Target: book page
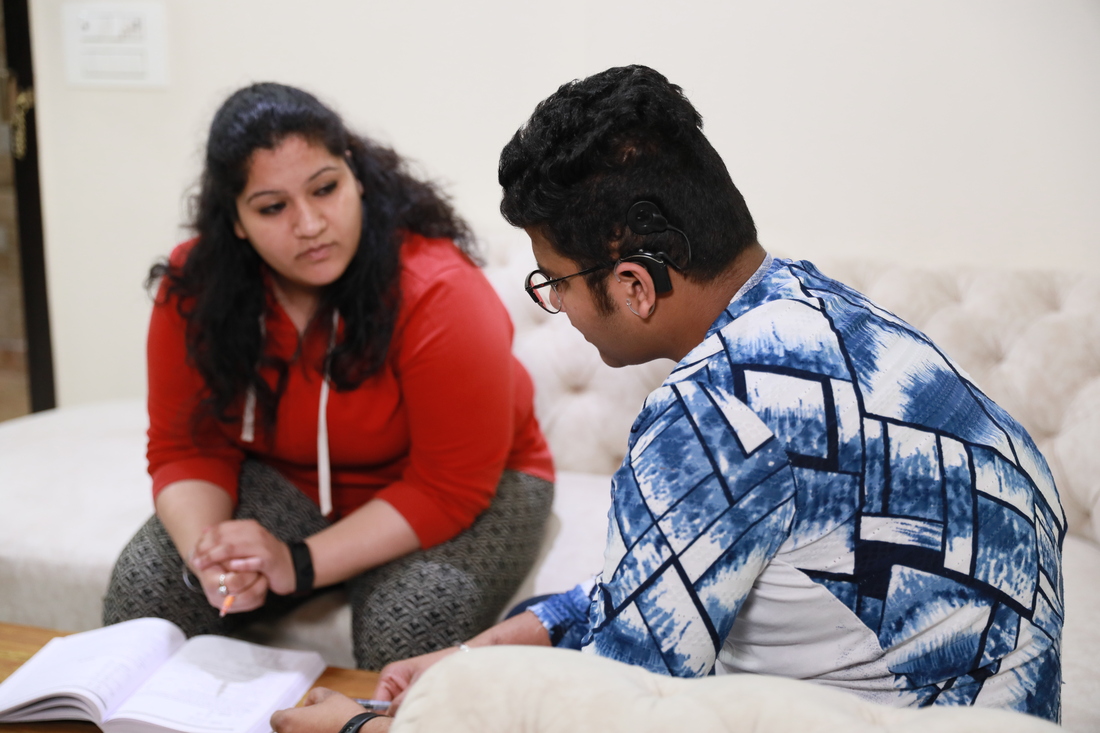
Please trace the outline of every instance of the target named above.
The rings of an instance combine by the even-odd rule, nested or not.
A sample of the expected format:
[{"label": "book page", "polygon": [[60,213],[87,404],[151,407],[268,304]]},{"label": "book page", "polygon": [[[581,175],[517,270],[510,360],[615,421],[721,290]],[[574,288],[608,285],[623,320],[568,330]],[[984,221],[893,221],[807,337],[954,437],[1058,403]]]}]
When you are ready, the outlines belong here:
[{"label": "book page", "polygon": [[[79,717],[97,722],[104,719],[185,642],[184,633],[172,623],[161,619],[145,618],[53,639],[0,685],[0,721],[42,720]],[[74,706],[85,712],[83,716],[74,716]],[[66,699],[31,704],[62,696]],[[63,708],[57,715],[51,711],[54,707]]]},{"label": "book page", "polygon": [[276,710],[294,705],[324,670],[326,664],[316,652],[283,650],[219,636],[199,636],[191,639],[121,706],[102,727],[113,733],[148,729],[148,725],[134,725],[133,720],[171,730],[195,733],[269,731],[269,716]]}]

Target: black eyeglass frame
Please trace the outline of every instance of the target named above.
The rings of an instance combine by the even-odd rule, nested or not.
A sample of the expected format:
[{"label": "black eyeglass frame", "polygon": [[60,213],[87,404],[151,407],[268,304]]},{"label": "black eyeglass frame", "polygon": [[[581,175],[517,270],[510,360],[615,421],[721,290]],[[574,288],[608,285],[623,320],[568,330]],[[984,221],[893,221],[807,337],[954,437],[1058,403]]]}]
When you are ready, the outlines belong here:
[{"label": "black eyeglass frame", "polygon": [[537,275],[547,276],[540,268],[533,271],[526,277],[524,288],[533,301],[545,311],[552,314],[562,312],[559,306],[555,311],[549,308],[549,300],[544,302],[535,291],[548,286],[552,288],[560,304],[562,295],[556,289],[556,284],[575,277],[592,273],[604,269],[613,267],[618,263],[612,262],[588,268],[562,277],[549,279],[536,285],[531,285],[531,279]]}]

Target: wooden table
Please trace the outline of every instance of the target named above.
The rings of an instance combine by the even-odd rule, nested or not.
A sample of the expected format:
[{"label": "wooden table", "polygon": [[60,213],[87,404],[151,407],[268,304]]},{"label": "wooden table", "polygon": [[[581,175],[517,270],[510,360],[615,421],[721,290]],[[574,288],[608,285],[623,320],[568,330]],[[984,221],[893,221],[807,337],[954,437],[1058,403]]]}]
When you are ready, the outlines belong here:
[{"label": "wooden table", "polygon": [[[34,627],[0,623],[0,681],[4,680],[51,639],[70,633]],[[332,689],[354,697],[369,697],[373,694],[379,673],[333,667],[328,667],[314,685]],[[72,721],[50,721],[31,723],[0,723],[0,733],[89,733],[99,729],[91,723]]]}]

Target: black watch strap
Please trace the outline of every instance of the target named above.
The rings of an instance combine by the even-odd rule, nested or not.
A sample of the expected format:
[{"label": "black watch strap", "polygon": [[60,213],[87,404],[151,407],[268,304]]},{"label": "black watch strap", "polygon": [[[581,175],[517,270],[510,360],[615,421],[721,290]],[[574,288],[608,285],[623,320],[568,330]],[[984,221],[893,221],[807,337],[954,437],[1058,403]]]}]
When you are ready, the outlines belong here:
[{"label": "black watch strap", "polygon": [[368,721],[380,716],[379,714],[371,712],[365,712],[352,717],[343,727],[339,733],[358,733],[359,729]]},{"label": "black watch strap", "polygon": [[294,594],[299,596],[308,594],[313,590],[314,582],[314,571],[311,554],[308,545],[303,541],[288,543],[292,560],[295,577],[295,587]]}]

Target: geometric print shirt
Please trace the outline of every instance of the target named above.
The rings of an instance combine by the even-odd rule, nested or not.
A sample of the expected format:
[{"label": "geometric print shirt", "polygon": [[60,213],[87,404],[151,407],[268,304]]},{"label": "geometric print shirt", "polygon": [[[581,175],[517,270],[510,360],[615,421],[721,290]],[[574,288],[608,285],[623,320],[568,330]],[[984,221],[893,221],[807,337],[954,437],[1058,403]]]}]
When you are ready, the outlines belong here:
[{"label": "geometric print shirt", "polygon": [[1064,611],[1060,559],[1066,522],[1049,468],[1025,429],[985,395],[929,338],[847,286],[825,277],[812,264],[769,258],[660,387],[649,395],[631,430],[626,458],[614,476],[604,571],[593,582],[532,607],[555,641],[680,678],[735,671],[776,674],[837,686],[879,702],[896,705],[957,704],[1006,708],[1058,721],[1060,708],[1060,639]]}]

